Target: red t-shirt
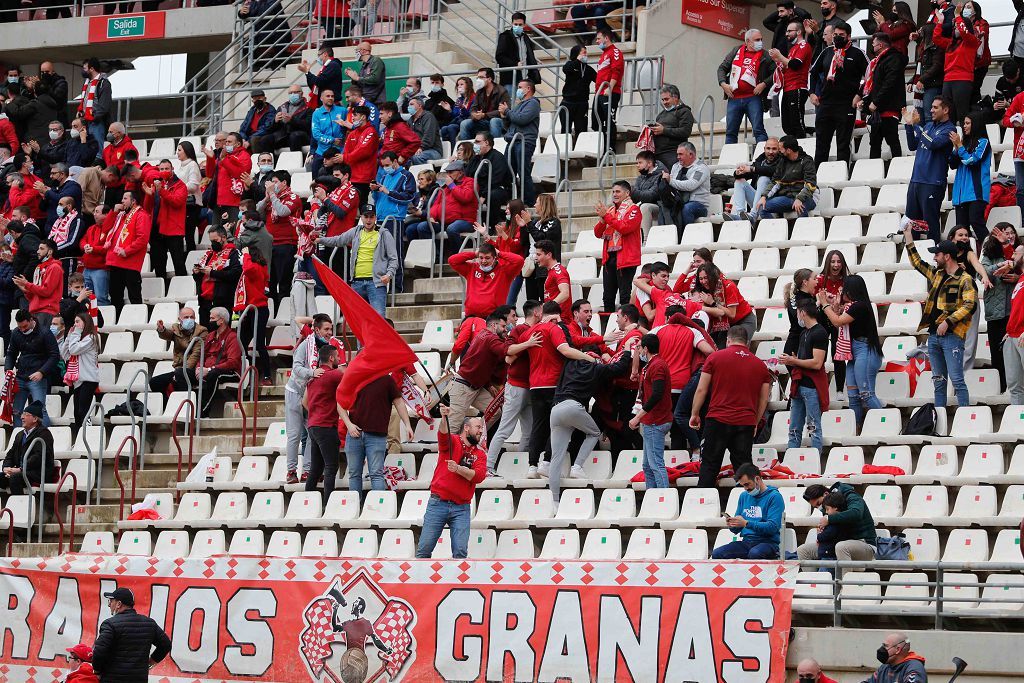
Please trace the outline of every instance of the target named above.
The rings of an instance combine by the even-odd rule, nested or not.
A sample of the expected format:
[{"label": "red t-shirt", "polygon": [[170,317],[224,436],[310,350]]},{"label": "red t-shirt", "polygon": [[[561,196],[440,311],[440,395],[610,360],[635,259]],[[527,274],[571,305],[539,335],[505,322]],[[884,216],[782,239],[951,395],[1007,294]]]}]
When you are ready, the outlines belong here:
[{"label": "red t-shirt", "polygon": [[817,275],[816,282],[817,291],[825,291],[830,295],[838,299],[841,293],[843,284],[843,278],[836,279],[830,278],[823,275]]},{"label": "red t-shirt", "polygon": [[[566,268],[561,263],[555,263],[548,271],[544,286],[545,294],[544,301],[554,301],[559,293],[559,286],[562,282],[571,286],[571,281]],[[570,296],[560,303],[562,321],[567,323],[572,320],[571,312],[572,302],[572,297],[570,292]]]},{"label": "red t-shirt", "polygon": [[308,406],[308,427],[336,427],[338,422],[338,405],[336,399],[336,392],[344,373],[342,369],[333,369],[325,372],[321,377],[312,379],[307,386],[306,394]]},{"label": "red t-shirt", "polygon": [[[438,461],[431,482],[431,492],[446,501],[458,504],[469,504],[472,498],[475,486],[485,478],[487,454],[480,446],[467,446],[460,437],[449,434],[438,433]],[[448,460],[452,460],[462,466],[472,468],[475,473],[471,481],[454,472],[449,472],[446,464]]]},{"label": "red t-shirt", "polygon": [[[513,386],[526,389],[530,386],[529,382],[530,376],[530,363],[528,350],[517,355],[512,364],[508,366],[507,373],[507,382]],[[516,326],[508,336],[512,344],[516,344],[521,343],[529,338],[529,334],[532,326],[524,323]]]},{"label": "red t-shirt", "polygon": [[733,321],[738,322],[751,313],[753,309],[739,291],[735,283],[727,279],[723,279],[723,284],[725,303],[726,307],[732,306],[736,306],[736,312]]},{"label": "red t-shirt", "polygon": [[673,422],[673,399],[671,391],[671,380],[669,366],[658,354],[644,368],[641,373],[640,402],[646,405],[647,399],[652,394],[654,381],[662,381],[666,384],[658,402],[640,418],[640,423],[648,425],[660,425]]},{"label": "red t-shirt", "polygon": [[530,389],[556,387],[566,358],[556,348],[562,344],[567,344],[568,340],[563,329],[554,321],[538,323],[525,334],[530,335],[534,333],[541,333],[542,343],[538,346],[531,347],[528,351],[530,367],[529,374],[529,385]]},{"label": "red t-shirt", "polygon": [[704,337],[695,333],[693,329],[685,325],[669,324],[656,329],[660,345],[658,357],[662,359],[668,367],[671,377],[671,390],[678,391],[683,389],[689,381],[692,373],[692,365],[693,351]]},{"label": "red t-shirt", "polygon": [[457,375],[463,379],[473,388],[478,389],[492,383],[497,384],[504,384],[506,364],[504,360],[508,347],[508,343],[489,330],[483,329],[474,338],[462,359]]},{"label": "red t-shirt", "polygon": [[383,435],[387,433],[391,414],[391,406],[394,400],[401,396],[397,386],[390,375],[384,375],[363,387],[357,394],[350,413],[350,420],[364,431],[372,434]]},{"label": "red t-shirt", "polygon": [[1020,279],[1015,285],[1012,291],[1009,317],[1007,323],[1007,336],[1017,340],[1024,332],[1024,279]]},{"label": "red t-shirt", "polygon": [[240,283],[244,290],[244,302],[237,299],[233,310],[240,312],[250,303],[258,308],[267,307],[268,301],[266,290],[269,279],[269,275],[267,266],[255,263],[248,254],[244,254],[242,260],[242,276]]},{"label": "red t-shirt", "polygon": [[[809,69],[812,63],[813,47],[806,41],[802,41],[791,46],[787,56],[791,60],[789,67],[783,70],[783,91],[788,92],[800,89],[808,89],[809,85],[808,80]],[[796,66],[793,60],[799,60],[800,65]]]},{"label": "red t-shirt", "polygon": [[342,623],[342,630],[345,635],[345,643],[348,649],[352,649],[365,650],[365,645],[366,639],[370,636],[373,631],[372,624],[366,618],[358,618],[356,619],[351,619]]},{"label": "red t-shirt", "polygon": [[734,345],[710,354],[703,365],[703,373],[711,376],[710,402],[707,417],[732,426],[755,426],[761,385],[772,381],[771,376],[764,362],[758,358],[745,346]]},{"label": "red t-shirt", "polygon": [[654,318],[652,322],[653,326],[657,327],[666,324],[666,311],[668,307],[675,305],[685,306],[687,301],[685,297],[669,289],[662,290],[655,287],[651,291],[650,296],[651,302],[654,308]]}]

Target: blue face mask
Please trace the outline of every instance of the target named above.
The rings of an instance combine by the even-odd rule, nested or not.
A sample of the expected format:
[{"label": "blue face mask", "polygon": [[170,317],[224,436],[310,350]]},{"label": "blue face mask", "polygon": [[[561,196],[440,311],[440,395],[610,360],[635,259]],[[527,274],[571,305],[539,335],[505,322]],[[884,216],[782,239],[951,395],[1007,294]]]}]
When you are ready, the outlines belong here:
[{"label": "blue face mask", "polygon": [[58,205],[56,208],[56,213],[59,217],[63,217],[66,213],[65,208],[63,205]]},{"label": "blue face mask", "polygon": [[185,319],[181,321],[181,328],[185,331],[191,331],[195,328],[195,324],[196,324],[194,319]]},{"label": "blue face mask", "polygon": [[524,27],[519,25],[513,25],[512,28],[513,35],[519,37],[523,35],[524,31]]},{"label": "blue face mask", "polygon": [[391,166],[383,170],[387,173],[385,174],[392,174],[397,170],[395,166]]},{"label": "blue face mask", "polygon": [[259,168],[261,173],[268,174],[273,172],[273,164],[261,164]]},{"label": "blue face mask", "polygon": [[55,336],[57,336],[59,331],[58,327],[55,325],[50,325],[50,332]]},{"label": "blue face mask", "polygon": [[522,88],[518,88],[516,91],[516,99],[519,100],[523,99],[525,96],[525,92]]},{"label": "blue face mask", "polygon": [[290,104],[295,105],[299,105],[302,101],[302,95],[297,93],[289,94],[289,100]]},{"label": "blue face mask", "polygon": [[240,210],[237,215],[237,219],[239,220],[243,220],[244,218],[244,212]]}]

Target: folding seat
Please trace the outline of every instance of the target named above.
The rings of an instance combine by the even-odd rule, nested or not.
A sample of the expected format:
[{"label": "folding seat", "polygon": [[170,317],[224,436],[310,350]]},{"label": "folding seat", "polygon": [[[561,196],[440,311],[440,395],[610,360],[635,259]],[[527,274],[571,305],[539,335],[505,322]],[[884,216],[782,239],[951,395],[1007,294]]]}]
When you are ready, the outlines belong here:
[{"label": "folding seat", "polygon": [[249,484],[266,482],[269,474],[269,461],[266,456],[244,455],[239,461],[230,483],[221,488],[240,489],[248,488]]},{"label": "folding seat", "polygon": [[856,437],[857,426],[853,411],[849,409],[842,409],[838,410],[827,410],[823,412],[821,418],[823,435],[826,442],[833,443],[833,442],[844,443],[848,440]]},{"label": "folding seat", "polygon": [[761,322],[760,327],[754,338],[755,341],[772,340],[777,340],[785,338],[788,334],[789,330],[789,319],[785,308],[765,308]]},{"label": "folding seat", "polygon": [[928,575],[922,572],[893,572],[890,576],[885,589],[885,597],[882,601],[882,606],[903,612],[908,609],[926,607],[930,605],[931,599],[930,587],[926,585],[929,580]]},{"label": "folding seat", "polygon": [[578,529],[551,529],[547,534],[538,557],[542,559],[577,559],[580,555],[580,538]]},{"label": "folding seat", "polygon": [[827,571],[800,571],[796,577],[796,585],[794,590],[793,605],[795,609],[819,607],[830,607],[833,603],[833,576]]},{"label": "folding seat", "polygon": [[875,521],[879,523],[881,519],[897,520],[902,514],[903,509],[902,492],[899,486],[881,485],[870,485],[865,488],[863,497]]},{"label": "folding seat", "polygon": [[[781,464],[797,474],[821,475],[821,460],[819,451],[815,448],[790,448],[786,452]],[[726,510],[731,512],[732,508]]]},{"label": "folding seat", "polygon": [[706,247],[715,243],[713,232],[713,227],[711,223],[702,222],[688,224],[684,226],[681,239],[677,237],[675,225],[659,226],[662,230],[656,234],[653,228],[649,233],[644,246],[648,248],[681,247],[688,249],[693,249],[701,247]]},{"label": "folding seat", "polygon": [[514,514],[514,505],[512,492],[508,490],[489,490],[481,493],[478,508],[472,522],[472,527],[486,527],[492,522],[501,522],[511,520]]},{"label": "folding seat", "polygon": [[617,529],[593,529],[587,533],[580,556],[581,559],[596,560],[619,560],[622,555],[622,545],[621,532]]},{"label": "folding seat", "polygon": [[532,525],[539,521],[549,519],[554,515],[554,507],[550,489],[526,490],[521,496],[516,513],[512,520],[505,522],[497,522],[491,526],[502,529],[517,528]]},{"label": "folding seat", "polygon": [[754,244],[760,246],[771,246],[783,242],[789,241],[789,223],[787,219],[783,218],[772,218],[758,221],[756,225],[756,230],[753,239]]},{"label": "folding seat", "polygon": [[750,250],[746,265],[745,272],[753,274],[759,274],[778,270],[781,262],[780,253],[778,247],[758,247]]},{"label": "folding seat", "polygon": [[785,509],[785,518],[787,522],[796,526],[805,526],[817,523],[816,517],[820,517],[820,513],[816,510],[813,510],[808,502],[803,499],[804,487],[799,487],[793,486],[781,490],[784,499]]},{"label": "folding seat", "polygon": [[145,556],[151,555],[152,545],[151,533],[147,530],[130,530],[122,533],[117,546],[117,554],[122,555]]},{"label": "folding seat", "polygon": [[923,562],[939,562],[939,541],[938,530],[933,528],[907,528],[902,531],[910,547],[911,556],[914,561]]},{"label": "folding seat", "polygon": [[[210,519],[212,502],[209,493],[201,492],[187,492],[182,495],[172,520],[168,515],[153,525],[162,527],[184,529],[196,522],[201,522]],[[125,522],[122,524],[135,524],[132,522]],[[225,505],[230,501],[225,500]]]},{"label": "folding seat", "polygon": [[[603,240],[595,236],[592,231],[581,231],[578,235],[572,252],[577,255],[600,256],[603,248]],[[675,226],[669,226],[672,230],[673,240],[675,237]]]},{"label": "folding seat", "polygon": [[840,606],[843,611],[855,611],[879,605],[881,601],[881,594],[880,575],[876,572],[857,572],[847,571],[842,574],[842,587],[840,591]]},{"label": "folding seat", "polygon": [[828,211],[822,211],[822,215],[829,216],[835,216],[848,215],[858,213],[871,213],[870,210],[865,211],[865,207],[872,207],[871,196],[871,188],[864,186],[852,186],[848,185],[842,189],[839,200],[835,208]]},{"label": "folding seat", "polygon": [[[908,335],[916,333],[921,316],[922,308],[919,302],[892,303],[888,308],[884,325],[880,326],[879,332],[880,336]],[[908,351],[917,346],[916,342],[913,347],[907,349]]]},{"label": "folding seat", "polygon": [[[926,445],[921,450],[917,459],[917,466],[913,473],[897,478],[897,482],[902,485],[913,484],[930,484],[942,481],[955,476],[958,470],[959,458],[956,447],[949,445]],[[907,465],[909,468],[909,447],[902,447],[908,449],[907,458]]]},{"label": "folding seat", "polygon": [[[848,181],[847,177],[848,169],[846,162],[840,161],[828,161],[821,164],[817,170],[817,179],[820,186],[842,187]],[[855,165],[854,172],[858,169]]]},{"label": "folding seat", "polygon": [[632,560],[660,560],[665,558],[666,552],[666,535],[663,529],[636,529],[631,534],[625,551],[621,559]]},{"label": "folding seat", "polygon": [[[698,246],[708,246],[708,248],[715,246],[720,249],[746,245],[752,242],[751,226],[749,221],[726,221],[721,226],[718,239]],[[696,225],[706,225],[704,222]]]},{"label": "folding seat", "polygon": [[611,453],[607,451],[592,451],[591,455],[586,459],[580,463],[583,470],[584,478],[580,479],[563,479],[563,487],[572,485],[578,483],[581,485],[587,485],[606,482],[610,478],[612,471],[612,462]]},{"label": "folding seat", "polygon": [[[573,154],[589,158],[596,159],[600,157],[600,140],[601,134],[597,131],[591,131],[587,132],[579,133],[573,148]],[[550,124],[547,126],[540,126],[541,131],[552,129]],[[541,112],[542,116],[547,112]]]},{"label": "folding seat", "polygon": [[778,459],[778,452],[777,448],[762,446],[755,444],[752,449],[752,462],[760,468],[765,469]]},{"label": "folding seat", "polygon": [[250,530],[238,530],[233,534],[229,545],[228,552],[233,555],[251,555],[258,556],[265,555],[265,539],[263,530],[254,529]]},{"label": "folding seat", "polygon": [[870,210],[864,209],[862,213],[878,213],[905,212],[906,208],[908,185],[904,184],[887,184],[881,187],[874,203]]},{"label": "folding seat", "polygon": [[958,445],[969,445],[983,435],[993,432],[993,425],[991,407],[984,405],[957,407],[949,433],[949,440]]},{"label": "folding seat", "polygon": [[1024,605],[1024,576],[1013,573],[992,573],[987,576],[981,594],[980,610],[1004,613],[1020,611]]},{"label": "folding seat", "polygon": [[942,485],[933,486],[929,485],[916,485],[911,490],[900,523],[910,526],[919,526],[940,522],[949,512],[949,501],[946,487]]},{"label": "folding seat", "polygon": [[319,491],[297,491],[292,493],[289,499],[287,510],[284,516],[282,525],[312,526],[318,524],[322,514],[322,497]]},{"label": "folding seat", "polygon": [[[1007,487],[1004,493],[997,523],[1001,526],[1015,526],[1024,516],[1024,485],[1012,485]],[[993,487],[979,487],[980,491],[973,491],[974,495],[991,500],[991,507],[977,510],[979,515],[989,512],[994,505],[995,491]]]},{"label": "folding seat", "polygon": [[[965,374],[965,378],[972,401],[980,399],[994,399],[1001,395],[1000,384],[998,370],[990,368],[988,369],[976,369],[968,370]],[[988,403],[993,401],[986,400],[984,402]]]},{"label": "folding seat", "polygon": [[790,420],[790,411],[777,411],[773,417],[771,431],[769,436],[768,445],[777,449],[785,449],[788,444],[788,435]]},{"label": "folding seat", "polygon": [[413,351],[426,351],[435,350],[450,351],[454,340],[454,325],[452,320],[428,320],[424,325],[420,343],[416,344],[410,345]]},{"label": "folding seat", "polygon": [[680,508],[678,488],[660,488],[645,490],[639,511],[635,519],[623,520],[620,525],[651,527],[662,521],[673,521],[678,518]]},{"label": "folding seat", "polygon": [[402,498],[402,505],[397,515],[393,519],[378,521],[377,526],[385,528],[404,528],[421,526],[430,494],[428,490],[411,490],[405,492]]},{"label": "folding seat", "polygon": [[216,555],[224,554],[226,551],[226,540],[224,531],[220,529],[205,529],[197,532],[192,542],[188,557],[191,558],[204,558]]},{"label": "folding seat", "polygon": [[[884,176],[884,161],[881,159],[859,159],[855,161],[853,169],[850,174],[849,180],[845,185],[855,186],[860,185],[866,185],[874,187],[880,187]],[[836,163],[845,165],[845,162],[825,162],[828,163]]]},{"label": "folding seat", "polygon": [[942,557],[942,562],[961,563],[987,562],[989,558],[989,548],[987,531],[983,529],[952,529],[946,541]]},{"label": "folding seat", "polygon": [[749,164],[751,160],[750,157],[750,147],[745,143],[727,143],[722,146],[718,159],[717,166],[735,167],[742,164]]},{"label": "folding seat", "polygon": [[578,522],[593,519],[595,512],[594,491],[590,489],[570,489],[562,492],[555,515],[551,518],[537,521],[537,527],[561,527],[574,525]]},{"label": "folding seat", "polygon": [[[860,437],[853,435],[841,435],[833,439],[842,443],[873,445],[879,443],[886,443],[891,437],[898,436],[902,430],[901,411],[897,408],[869,409],[865,414]],[[855,428],[855,422],[852,415],[852,411],[848,410],[846,412],[851,414],[848,418],[851,424],[847,425],[846,429]],[[825,418],[823,414],[823,430],[825,426]]]},{"label": "folding seat", "polygon": [[720,519],[722,508],[718,488],[690,488],[685,490],[677,519],[669,521],[662,521],[660,526],[665,529],[674,529],[687,528],[697,525],[704,525],[709,522]]},{"label": "folding seat", "polygon": [[415,557],[417,543],[412,530],[408,529],[388,529],[383,531],[377,556],[386,559],[411,559]]},{"label": "folding seat", "polygon": [[993,548],[990,562],[1011,563],[1019,563],[1024,562],[1022,555],[1020,541],[1020,533],[1019,529],[1006,529],[999,531]]},{"label": "folding seat", "polygon": [[745,276],[738,279],[737,286],[741,295],[749,302],[763,302],[769,298],[769,289],[768,278],[764,276]]},{"label": "folding seat", "polygon": [[[900,156],[892,159],[890,163],[885,178],[885,185],[909,183],[912,176],[914,156]],[[906,188],[904,188],[904,198],[906,195]]]},{"label": "folding seat", "polygon": [[895,401],[904,401],[908,399],[910,390],[909,376],[903,372],[880,372],[876,377],[876,394],[883,403]]},{"label": "folding seat", "polygon": [[615,488],[628,486],[634,476],[642,470],[642,451],[636,450],[623,450],[620,453],[613,472],[611,476],[606,483],[608,487]]},{"label": "folding seat", "polygon": [[792,247],[788,250],[782,270],[787,273],[792,272],[801,268],[813,267],[813,264],[819,263],[820,256],[817,247],[811,246],[799,246]]},{"label": "folding seat", "polygon": [[245,520],[236,520],[230,521],[225,525],[229,528],[250,528],[275,526],[284,516],[285,510],[284,491],[264,491],[257,493],[254,497]]},{"label": "folding seat", "polygon": [[338,557],[338,540],[337,533],[332,530],[313,529],[306,532],[302,545],[301,557]]},{"label": "folding seat", "polygon": [[1001,222],[1010,222],[1019,233],[1022,227],[1021,218],[1021,212],[1017,206],[1011,206],[1009,207],[993,207],[990,211],[987,221],[987,226],[990,228]]},{"label": "folding seat", "polygon": [[365,497],[362,510],[358,521],[376,524],[395,519],[398,510],[397,495],[395,491],[385,490],[383,491],[371,491]]},{"label": "folding seat", "polygon": [[107,531],[89,531],[84,534],[80,543],[79,550],[80,553],[114,553],[114,536],[113,532]]},{"label": "folding seat", "polygon": [[373,529],[352,529],[347,532],[341,550],[340,556],[344,557],[363,558],[372,558],[378,556],[378,532]]},{"label": "folding seat", "polygon": [[864,457],[863,448],[859,446],[841,446],[830,448],[822,476],[827,477],[843,474],[853,474],[855,479],[860,476],[864,465]]},{"label": "folding seat", "polygon": [[667,560],[705,560],[709,558],[707,533],[706,529],[677,528],[673,533],[666,555]]},{"label": "folding seat", "polygon": [[135,346],[134,335],[130,332],[112,332],[107,334],[98,358],[99,362],[108,362],[116,360],[127,360],[130,355],[134,352]]},{"label": "folding seat", "polygon": [[[528,466],[529,466],[527,454],[525,452],[509,451],[505,451],[499,459],[496,470],[500,478],[498,481],[526,480]],[[489,484],[491,480],[489,479],[484,481]]]},{"label": "folding seat", "polygon": [[911,336],[891,336],[891,335],[882,340],[883,363],[894,362],[907,363],[907,353],[917,348],[918,344],[917,339]]},{"label": "folding seat", "polygon": [[[994,523],[997,512],[997,493],[994,486],[961,486],[957,494],[956,500],[952,511],[948,516],[933,522],[938,525],[946,525],[956,527],[967,527],[978,524]],[[1013,523],[1014,527],[1019,524],[1022,515],[1017,514]],[[1011,493],[1009,489],[1004,497],[1004,509]]]},{"label": "folding seat", "polygon": [[301,556],[302,543],[301,533],[294,531],[290,531],[279,530],[273,532],[267,545],[265,553],[268,557],[297,557]]},{"label": "folding seat", "polygon": [[896,245],[891,242],[870,242],[864,245],[863,257],[860,262],[861,266],[887,270],[895,266],[896,262]]},{"label": "folding seat", "polygon": [[959,476],[946,480],[946,483],[989,483],[995,478],[1004,474],[1004,458],[1002,446],[990,444],[972,444],[966,449]]},{"label": "folding seat", "polygon": [[715,265],[724,273],[728,275],[734,275],[743,272],[743,251],[738,249],[727,249],[725,250],[719,250],[715,252],[714,257]]}]

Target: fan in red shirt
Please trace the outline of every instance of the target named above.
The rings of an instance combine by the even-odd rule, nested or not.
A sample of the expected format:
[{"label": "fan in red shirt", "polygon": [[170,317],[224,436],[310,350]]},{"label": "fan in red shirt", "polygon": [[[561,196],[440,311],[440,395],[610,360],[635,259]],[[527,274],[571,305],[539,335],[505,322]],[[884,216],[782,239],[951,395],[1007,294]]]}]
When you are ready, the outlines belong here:
[{"label": "fan in red shirt", "polygon": [[669,482],[664,461],[665,437],[672,427],[674,406],[671,390],[671,380],[669,366],[659,354],[660,342],[657,335],[647,334],[641,340],[638,353],[639,361],[645,364],[640,373],[640,390],[639,394],[640,408],[628,424],[631,429],[636,430],[642,426],[643,444],[643,469],[646,488],[668,488]]},{"label": "fan in red shirt", "polygon": [[782,94],[781,106],[783,131],[787,134],[802,138],[808,137],[804,123],[804,110],[809,93],[808,88],[809,70],[813,60],[813,46],[805,40],[805,32],[802,21],[793,15],[786,28],[786,38],[789,46],[786,53],[774,48],[769,50],[769,56],[777,65],[774,77],[776,90],[781,88]]},{"label": "fan in red shirt", "polygon": [[326,212],[328,219],[326,237],[337,237],[355,226],[359,217],[360,198],[358,190],[351,182],[351,167],[344,162],[333,165],[333,172],[340,181],[340,185],[329,193],[320,185],[316,186],[315,195],[321,202],[321,213]]},{"label": "fan in red shirt", "polygon": [[[616,143],[616,130],[615,115],[621,96],[625,65],[623,54],[614,44],[614,36],[611,28],[603,27],[596,31],[596,44],[602,51],[596,70],[593,126],[594,130],[606,130],[608,134],[606,145],[614,150]],[[611,117],[608,117],[610,103]]]},{"label": "fan in red shirt", "polygon": [[175,275],[182,276],[186,274],[185,261],[185,224],[188,193],[185,183],[175,175],[171,163],[167,160],[160,162],[156,177],[150,182],[143,182],[142,187],[154,209],[151,231],[151,264],[157,277],[166,278],[166,268],[167,254],[170,253]]},{"label": "fan in red shirt", "polygon": [[378,156],[380,144],[380,136],[376,128],[368,123],[371,112],[367,106],[357,105],[350,109],[352,120],[352,127],[346,136],[343,152],[343,160],[351,169],[350,180],[359,193],[361,202],[365,204],[368,200],[371,182],[375,180],[378,164]]},{"label": "fan in red shirt", "polygon": [[803,660],[798,665],[797,670],[798,680],[794,683],[838,683],[834,680],[823,673],[820,665],[816,660],[808,658]]},{"label": "fan in red shirt", "polygon": [[614,183],[612,189],[613,205],[609,207],[598,201],[594,208],[600,218],[594,229],[595,236],[602,239],[602,264],[604,269],[603,294],[604,312],[609,313],[615,309],[615,294],[619,293],[619,303],[628,303],[634,274],[640,263],[642,232],[642,217],[640,209],[630,198],[630,186],[628,182],[620,180]]},{"label": "fan in red shirt", "polygon": [[588,352],[595,352],[602,355],[604,362],[610,362],[612,352],[605,342],[604,338],[593,330],[590,325],[593,318],[593,307],[587,299],[580,299],[572,303],[572,311],[573,319],[567,326],[572,346]]},{"label": "fan in red shirt", "polygon": [[35,267],[32,282],[20,275],[13,277],[13,283],[22,290],[29,304],[29,312],[36,316],[37,321],[44,327],[48,327],[53,317],[59,314],[59,306],[63,293],[64,274],[62,264],[53,257],[57,250],[56,244],[52,240],[48,239],[41,242],[38,248],[39,265]]},{"label": "fan in red shirt", "polygon": [[307,386],[303,401],[308,411],[307,428],[310,453],[310,466],[305,486],[305,491],[315,491],[322,475],[323,479],[323,502],[325,506],[334,488],[339,467],[340,442],[338,428],[339,413],[336,393],[344,373],[339,367],[340,362],[338,349],[330,345],[324,345],[319,352],[319,366],[325,370],[322,375],[311,380]]},{"label": "fan in red shirt", "polygon": [[687,315],[701,309],[700,305],[687,299],[685,295],[677,293],[668,287],[670,268],[665,262],[656,262],[651,265],[650,279],[638,278],[633,281],[637,289],[646,294],[649,300],[644,306],[645,317],[652,322],[652,329],[664,325],[666,321],[666,310],[671,306],[682,306],[687,309]]},{"label": "fan in red shirt", "polygon": [[[642,446],[640,435],[626,428],[628,420],[632,418],[639,384],[636,378],[627,375],[613,379],[611,384],[595,394],[595,410],[599,418],[598,423],[609,437],[613,460],[623,450],[636,450]],[[611,363],[616,362],[627,350],[636,359],[636,349],[644,333],[640,326],[641,315],[638,308],[632,304],[625,304],[618,308],[615,318],[617,329],[606,338],[611,349]]]},{"label": "fan in red shirt", "polygon": [[669,323],[652,331],[660,338],[660,357],[669,365],[672,391],[678,394],[686,387],[696,369],[702,365],[706,357],[715,352],[715,347],[708,336],[693,324],[680,305],[668,308]]},{"label": "fan in red shirt", "polygon": [[42,225],[47,213],[41,207],[43,197],[36,188],[36,184],[43,181],[33,173],[34,169],[31,157],[20,151],[13,155],[12,167],[8,177],[15,175],[18,176],[17,181],[11,184],[6,205],[3,214],[7,218],[11,218],[13,209],[24,206],[28,207],[30,217]]},{"label": "fan in red shirt", "polygon": [[441,421],[438,431],[438,460],[431,482],[431,496],[426,508],[416,554],[416,558],[430,558],[445,526],[450,528],[452,558],[467,558],[470,523],[470,508],[475,488],[486,476],[486,452],[479,446],[484,430],[483,421],[477,418],[464,420],[456,428],[457,432],[453,435],[449,418],[450,408],[440,405]]},{"label": "fan in red shirt", "polygon": [[474,316],[484,317],[506,302],[512,281],[521,273],[524,260],[522,256],[514,253],[500,252],[491,244],[482,243],[476,251],[464,251],[449,256],[448,263],[458,274],[466,280],[466,289],[464,309],[466,317]]},{"label": "fan in red shirt", "polygon": [[151,230],[151,218],[139,205],[134,194],[130,191],[124,193],[122,202],[114,207],[115,215],[113,228],[108,235],[106,261],[109,272],[109,297],[112,305],[119,310],[124,304],[124,294],[126,288],[130,304],[142,304],[141,279],[141,270],[145,257]]},{"label": "fan in red shirt", "polygon": [[447,371],[449,366],[453,364],[457,360],[461,358],[475,335],[486,326],[485,319],[481,317],[471,316],[465,318],[460,324],[457,337],[453,345],[451,354],[442,374]]},{"label": "fan in red shirt", "polygon": [[268,265],[262,252],[257,248],[243,247],[242,252],[242,273],[236,288],[233,310],[236,316],[240,316],[250,305],[255,308],[239,321],[238,333],[243,351],[247,350],[255,335],[255,347],[257,354],[256,366],[260,374],[262,386],[272,385],[270,359],[267,347],[267,337],[269,321],[269,306],[266,292],[269,279]]},{"label": "fan in red shirt", "polygon": [[559,305],[563,322],[567,323],[571,321],[571,281],[567,269],[558,262],[555,257],[556,249],[554,243],[549,240],[540,240],[534,244],[535,257],[537,265],[546,268],[548,272],[544,285],[544,302],[553,302]]},{"label": "fan in red shirt", "polygon": [[420,147],[421,143],[420,137],[416,133],[401,117],[396,102],[386,102],[380,108],[380,118],[382,129],[382,136],[380,152],[391,151],[397,153],[399,164],[406,165]]},{"label": "fan in red shirt", "polygon": [[[98,204],[93,211],[94,224],[88,228],[80,244],[82,252],[81,262],[84,268],[87,288],[95,292],[102,305],[108,305],[106,282],[106,275],[94,276],[95,271],[107,271],[106,256],[108,236],[114,225],[115,214],[102,204]],[[97,279],[104,285],[96,286]]]},{"label": "fan in red shirt", "polygon": [[[115,121],[109,124],[107,137],[108,143],[102,149],[102,155],[104,167],[116,167],[119,172],[123,170],[127,161],[128,152],[134,152],[134,158],[138,160],[138,151],[132,140],[126,133],[126,129],[123,123]],[[124,181],[118,177],[113,184],[106,184],[107,189],[119,188],[124,187]]]},{"label": "fan in red shirt", "polygon": [[702,247],[694,250],[691,262],[686,269],[677,279],[672,288],[674,292],[682,294],[687,294],[691,291],[694,279],[698,268],[702,265],[713,261],[713,255],[709,249]]},{"label": "fan in red shirt", "polygon": [[251,155],[243,148],[243,141],[237,131],[228,134],[225,144],[221,151],[220,157],[215,159],[213,151],[208,148],[204,150],[207,157],[207,176],[216,178],[216,206],[214,210],[222,212],[229,207],[235,208],[239,206],[245,187],[240,175],[252,172]]}]

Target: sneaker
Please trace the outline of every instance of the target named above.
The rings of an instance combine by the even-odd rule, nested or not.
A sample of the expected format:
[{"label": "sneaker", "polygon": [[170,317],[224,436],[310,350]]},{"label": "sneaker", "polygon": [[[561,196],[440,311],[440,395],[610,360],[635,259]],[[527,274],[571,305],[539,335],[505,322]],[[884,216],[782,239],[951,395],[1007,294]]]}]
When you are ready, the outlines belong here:
[{"label": "sneaker", "polygon": [[572,466],[569,473],[569,478],[578,479],[582,479],[586,478],[582,466],[577,464]]},{"label": "sneaker", "polygon": [[308,474],[307,472],[303,472],[300,478],[300,482],[302,482],[302,483],[306,482],[308,478]]},{"label": "sneaker", "polygon": [[286,484],[294,484],[299,483],[299,479],[296,475],[296,470],[288,470],[286,477]]},{"label": "sneaker", "polygon": [[502,478],[501,475],[496,472],[496,470],[492,469],[489,468],[487,472],[487,478]]},{"label": "sneaker", "polygon": [[538,469],[536,466],[529,466],[527,472],[527,479],[539,479]]},{"label": "sneaker", "polygon": [[733,221],[738,220],[736,217],[729,213],[723,213],[722,216],[723,221]]},{"label": "sneaker", "polygon": [[546,478],[549,477],[550,469],[550,462],[541,460],[537,469],[537,473],[541,476]]}]

